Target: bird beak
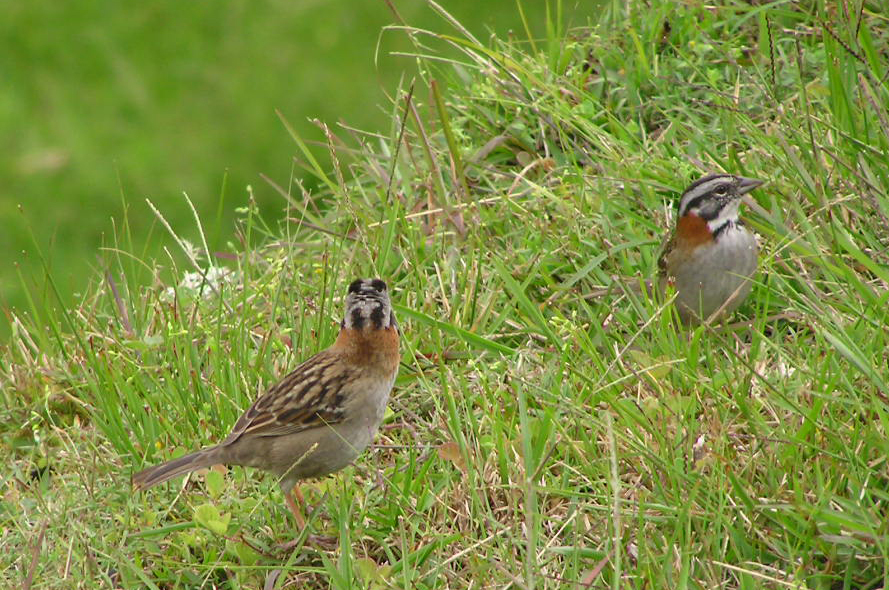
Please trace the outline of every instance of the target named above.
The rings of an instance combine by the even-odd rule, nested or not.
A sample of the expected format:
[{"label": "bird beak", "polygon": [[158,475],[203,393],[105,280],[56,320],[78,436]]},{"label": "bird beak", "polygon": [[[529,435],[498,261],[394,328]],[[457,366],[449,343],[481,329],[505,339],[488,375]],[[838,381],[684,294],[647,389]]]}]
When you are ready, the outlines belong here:
[{"label": "bird beak", "polygon": [[737,177],[739,182],[738,184],[737,191],[739,195],[744,195],[763,184],[765,181],[750,178],[742,177]]}]

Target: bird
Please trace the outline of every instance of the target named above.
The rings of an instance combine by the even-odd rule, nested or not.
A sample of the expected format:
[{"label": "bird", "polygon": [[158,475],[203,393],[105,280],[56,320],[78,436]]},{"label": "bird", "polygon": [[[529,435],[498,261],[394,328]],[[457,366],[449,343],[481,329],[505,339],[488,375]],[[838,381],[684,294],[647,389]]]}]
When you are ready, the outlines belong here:
[{"label": "bird", "polygon": [[764,183],[760,180],[727,174],[709,174],[695,181],[684,191],[678,203],[677,221],[672,233],[664,243],[658,262],[659,287],[662,293],[666,292],[667,285],[673,285],[676,293],[674,302],[681,322],[687,326],[722,319],[736,309],[747,297],[752,287],[752,278],[758,266],[758,248],[756,238],[739,217],[739,207],[743,196]]},{"label": "bird", "polygon": [[371,442],[381,422],[398,370],[400,358],[399,347],[400,331],[392,307],[386,283],[378,278],[357,279],[349,285],[345,303],[345,313],[335,343],[309,358],[258,397],[237,421],[228,437],[218,444],[136,473],[131,479],[135,490],[143,490],[196,470],[218,464],[246,466],[270,472],[277,476],[289,509],[300,526],[304,528],[305,522],[291,492],[295,492],[302,504],[302,495],[296,485],[299,480],[327,475],[348,466]]}]

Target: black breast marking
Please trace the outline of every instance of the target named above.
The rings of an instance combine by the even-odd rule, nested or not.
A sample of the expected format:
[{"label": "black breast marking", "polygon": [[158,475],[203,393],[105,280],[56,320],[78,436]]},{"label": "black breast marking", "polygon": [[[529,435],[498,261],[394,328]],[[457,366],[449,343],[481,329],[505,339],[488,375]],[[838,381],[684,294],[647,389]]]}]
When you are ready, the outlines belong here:
[{"label": "black breast marking", "polygon": [[720,236],[725,230],[733,228],[735,225],[735,221],[729,220],[717,228],[713,232],[713,239],[714,241],[718,240]]}]

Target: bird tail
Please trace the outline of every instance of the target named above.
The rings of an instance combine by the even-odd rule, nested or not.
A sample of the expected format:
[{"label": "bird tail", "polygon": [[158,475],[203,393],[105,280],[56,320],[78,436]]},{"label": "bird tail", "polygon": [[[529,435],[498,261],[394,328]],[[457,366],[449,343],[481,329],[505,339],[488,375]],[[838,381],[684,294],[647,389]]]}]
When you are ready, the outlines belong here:
[{"label": "bird tail", "polygon": [[136,490],[146,489],[198,469],[209,467],[220,462],[217,447],[211,447],[181,457],[162,464],[151,467],[133,475],[132,484]]}]

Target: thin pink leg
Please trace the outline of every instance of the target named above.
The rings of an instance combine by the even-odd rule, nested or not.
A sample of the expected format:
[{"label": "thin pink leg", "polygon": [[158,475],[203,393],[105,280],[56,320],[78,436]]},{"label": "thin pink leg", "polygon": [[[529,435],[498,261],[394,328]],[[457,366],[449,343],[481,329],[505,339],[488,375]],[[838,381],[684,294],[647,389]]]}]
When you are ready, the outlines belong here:
[{"label": "thin pink leg", "polygon": [[[292,491],[285,491],[284,494],[286,502],[298,525],[301,529],[305,528],[306,523],[303,514],[303,508],[305,505],[305,501],[303,496],[299,487],[295,486]],[[294,498],[294,494],[298,501],[298,505]]]}]

